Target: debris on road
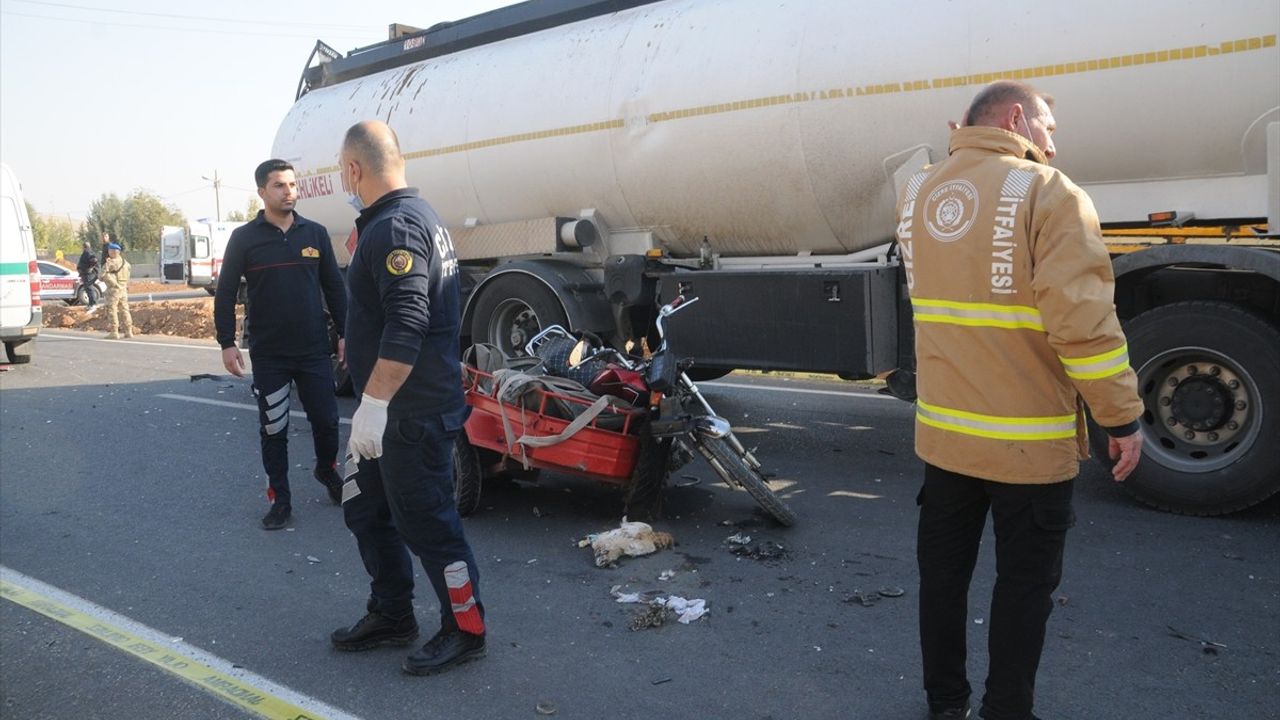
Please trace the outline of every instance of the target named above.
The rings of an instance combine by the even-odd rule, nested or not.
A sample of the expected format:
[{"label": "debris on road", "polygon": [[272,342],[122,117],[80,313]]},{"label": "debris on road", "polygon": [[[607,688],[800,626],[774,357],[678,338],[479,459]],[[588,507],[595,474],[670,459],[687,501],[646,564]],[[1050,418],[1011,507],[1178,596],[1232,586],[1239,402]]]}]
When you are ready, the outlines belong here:
[{"label": "debris on road", "polygon": [[731,553],[738,556],[759,560],[772,560],[784,558],[786,552],[785,546],[767,539],[754,542],[752,536],[739,532],[725,539]]},{"label": "debris on road", "polygon": [[683,624],[689,624],[705,616],[709,611],[706,600],[701,598],[689,599],[675,595],[663,596],[654,591],[634,592],[621,592],[622,585],[616,585],[611,588],[610,593],[618,603],[641,604],[646,607],[633,614],[629,623],[632,630],[646,629],[660,626],[673,618]]},{"label": "debris on road", "polygon": [[1227,649],[1227,645],[1182,632],[1170,625],[1166,626],[1171,636],[1180,639],[1199,643],[1208,650],[1210,648],[1214,648]]},{"label": "debris on road", "polygon": [[597,567],[611,566],[622,556],[641,556],[674,546],[675,542],[671,533],[656,531],[649,524],[641,522],[630,522],[624,517],[619,528],[602,533],[590,535],[578,543],[579,547],[590,545],[595,555],[595,563]]},{"label": "debris on road", "polygon": [[660,581],[668,581],[674,578],[676,574],[676,571],[672,569],[668,569],[661,572],[657,579]]},{"label": "debris on road", "polygon": [[539,701],[535,707],[535,711],[540,715],[548,716],[556,714],[557,710],[556,706],[551,701]]}]

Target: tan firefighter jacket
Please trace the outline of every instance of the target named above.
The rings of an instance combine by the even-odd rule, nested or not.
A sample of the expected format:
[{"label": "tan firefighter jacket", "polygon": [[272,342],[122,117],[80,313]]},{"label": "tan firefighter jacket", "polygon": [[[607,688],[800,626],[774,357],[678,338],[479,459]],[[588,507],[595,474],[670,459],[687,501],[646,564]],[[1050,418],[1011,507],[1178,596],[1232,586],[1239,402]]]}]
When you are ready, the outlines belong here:
[{"label": "tan firefighter jacket", "polygon": [[1088,452],[1080,397],[1102,427],[1132,429],[1143,408],[1113,302],[1114,276],[1091,199],[1062,173],[1048,166],[1041,151],[1022,137],[995,127],[968,127],[953,132],[948,159],[911,177],[900,196],[897,233],[914,313],[918,377],[916,451],[923,460],[945,470],[1005,483],[1048,483],[1074,478]]}]

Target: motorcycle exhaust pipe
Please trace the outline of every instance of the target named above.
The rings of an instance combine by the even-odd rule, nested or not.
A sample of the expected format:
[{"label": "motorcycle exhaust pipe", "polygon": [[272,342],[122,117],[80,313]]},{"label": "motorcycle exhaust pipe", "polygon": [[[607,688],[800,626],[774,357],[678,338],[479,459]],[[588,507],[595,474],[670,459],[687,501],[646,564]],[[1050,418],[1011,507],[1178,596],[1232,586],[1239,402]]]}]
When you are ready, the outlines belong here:
[{"label": "motorcycle exhaust pipe", "polygon": [[693,430],[702,436],[717,438],[723,438],[731,434],[731,424],[723,418],[716,416],[701,416],[693,420]]}]

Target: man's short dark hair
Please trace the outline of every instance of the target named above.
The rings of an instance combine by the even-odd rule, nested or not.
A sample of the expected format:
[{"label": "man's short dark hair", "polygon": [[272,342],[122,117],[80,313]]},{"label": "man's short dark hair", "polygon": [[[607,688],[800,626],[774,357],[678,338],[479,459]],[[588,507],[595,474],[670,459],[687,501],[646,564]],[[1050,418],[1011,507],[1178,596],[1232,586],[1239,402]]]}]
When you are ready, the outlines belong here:
[{"label": "man's short dark hair", "polygon": [[271,173],[285,170],[292,171],[294,170],[293,166],[287,161],[280,159],[271,159],[261,163],[255,171],[255,179],[258,189],[265,189]]},{"label": "man's short dark hair", "polygon": [[996,124],[1000,119],[993,115],[1011,103],[1019,103],[1023,106],[1024,112],[1029,119],[1040,116],[1040,105],[1035,102],[1036,98],[1043,100],[1048,107],[1052,108],[1054,101],[1053,97],[1039,91],[1029,84],[1014,80],[1001,80],[990,84],[976,95],[965,115],[964,124],[968,126]]}]

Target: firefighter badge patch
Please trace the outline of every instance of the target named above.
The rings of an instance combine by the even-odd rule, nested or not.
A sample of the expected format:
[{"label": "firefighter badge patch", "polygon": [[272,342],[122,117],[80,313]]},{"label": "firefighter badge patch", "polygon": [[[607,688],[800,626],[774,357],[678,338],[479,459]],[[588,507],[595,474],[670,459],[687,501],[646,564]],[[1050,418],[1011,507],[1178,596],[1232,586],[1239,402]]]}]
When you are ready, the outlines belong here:
[{"label": "firefighter badge patch", "polygon": [[301,256],[308,258],[319,258],[320,254],[319,250],[313,247],[306,247],[301,250]]},{"label": "firefighter badge patch", "polygon": [[967,180],[960,179],[944,183],[930,193],[926,200],[923,216],[926,229],[932,237],[941,242],[948,243],[958,240],[971,228],[977,214],[979,199],[975,186]]},{"label": "firefighter badge patch", "polygon": [[400,276],[409,272],[413,265],[413,257],[407,250],[401,249],[395,249],[387,255],[385,263],[388,272],[396,276]]}]

